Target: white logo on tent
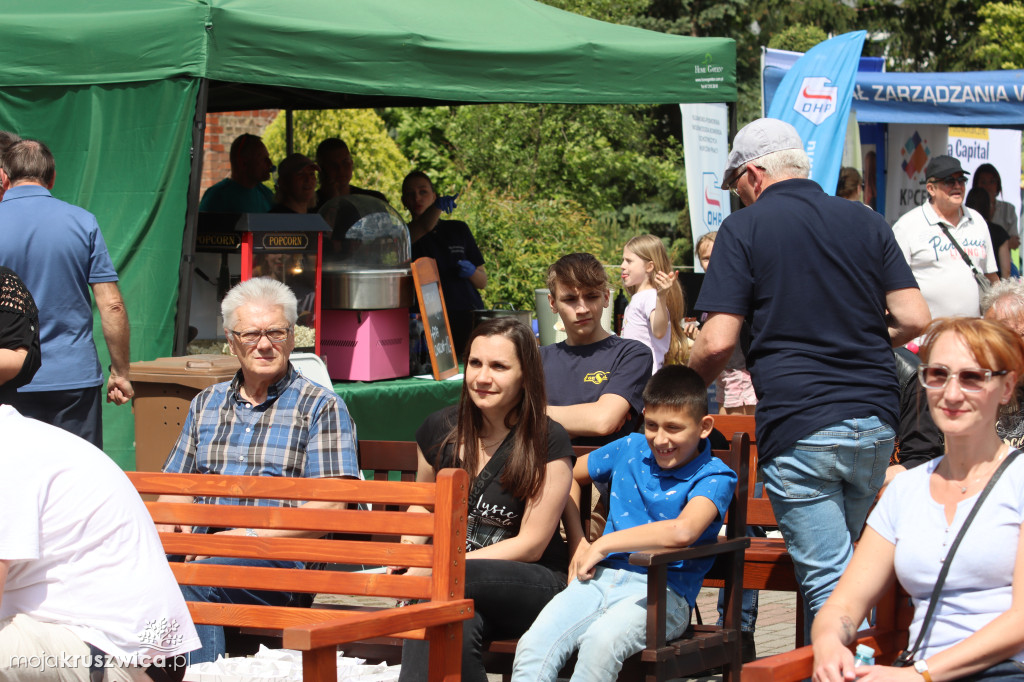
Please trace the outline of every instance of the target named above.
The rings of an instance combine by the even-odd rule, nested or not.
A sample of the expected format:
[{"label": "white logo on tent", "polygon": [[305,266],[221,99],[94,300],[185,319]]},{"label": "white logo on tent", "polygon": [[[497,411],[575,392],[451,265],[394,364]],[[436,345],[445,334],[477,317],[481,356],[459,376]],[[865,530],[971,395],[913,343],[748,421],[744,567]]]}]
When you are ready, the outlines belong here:
[{"label": "white logo on tent", "polygon": [[815,125],[819,125],[835,112],[836,108],[838,88],[826,85],[831,80],[825,77],[808,77],[804,79],[793,107],[795,111],[806,118]]}]

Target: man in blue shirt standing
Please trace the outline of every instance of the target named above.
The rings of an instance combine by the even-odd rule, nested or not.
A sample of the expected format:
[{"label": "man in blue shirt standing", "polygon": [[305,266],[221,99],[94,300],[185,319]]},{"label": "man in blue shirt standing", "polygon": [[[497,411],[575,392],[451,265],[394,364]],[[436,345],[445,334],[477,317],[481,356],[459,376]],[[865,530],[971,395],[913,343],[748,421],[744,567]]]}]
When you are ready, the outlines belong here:
[{"label": "man in blue shirt standing", "polygon": [[102,447],[101,390],[103,375],[93,338],[93,319],[89,289],[95,299],[111,361],[110,374],[107,384],[107,401],[124,405],[134,394],[129,378],[130,327],[126,310],[117,282],[117,277],[95,215],[51,196],[55,180],[55,160],[45,143],[23,139],[10,146],[2,156],[3,200],[0,204],[0,263],[19,273],[39,308],[42,365],[32,381],[21,388],[11,403],[23,415],[58,426]]},{"label": "man in blue shirt standing", "polygon": [[913,339],[930,321],[927,305],[886,221],[863,205],[827,195],[809,178],[810,164],[797,131],[788,123],[767,118],[755,121],[737,132],[722,185],[733,189],[746,206],[723,221],[696,308],[711,312],[693,348],[689,363],[709,385],[722,370],[732,353],[745,318],[751,322],[751,345],[745,356],[757,396],[756,429],[765,488],[789,550],[809,612],[808,625],[831,592],[852,554],[852,543],[859,537],[868,511],[883,481],[896,436],[899,391],[891,348]]}]

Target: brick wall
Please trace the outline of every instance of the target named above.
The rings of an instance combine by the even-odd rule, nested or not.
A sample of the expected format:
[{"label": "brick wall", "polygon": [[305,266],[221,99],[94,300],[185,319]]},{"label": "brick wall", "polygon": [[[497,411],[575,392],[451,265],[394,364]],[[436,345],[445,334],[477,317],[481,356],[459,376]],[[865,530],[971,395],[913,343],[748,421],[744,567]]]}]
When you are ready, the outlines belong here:
[{"label": "brick wall", "polygon": [[248,111],[207,114],[206,121],[203,167],[200,196],[208,187],[230,175],[229,151],[232,141],[241,134],[246,133],[261,135],[278,114],[278,110],[256,110]]}]

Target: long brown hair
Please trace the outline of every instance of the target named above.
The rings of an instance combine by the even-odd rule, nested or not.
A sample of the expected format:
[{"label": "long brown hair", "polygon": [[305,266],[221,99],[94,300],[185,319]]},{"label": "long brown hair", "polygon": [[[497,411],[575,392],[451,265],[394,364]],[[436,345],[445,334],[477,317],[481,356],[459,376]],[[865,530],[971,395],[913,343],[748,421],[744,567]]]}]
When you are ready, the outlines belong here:
[{"label": "long brown hair", "polygon": [[[685,305],[682,287],[678,283],[670,288],[666,296],[666,306],[669,314],[670,342],[669,348],[665,355],[664,364],[685,364],[684,360],[687,349],[682,323],[685,315]],[[648,280],[653,287],[656,272],[672,273],[673,268],[664,244],[660,238],[649,234],[643,234],[629,239],[624,248],[643,260],[654,264],[654,270],[648,274]],[[635,288],[629,292],[635,294]]]},{"label": "long brown hair", "polygon": [[[475,339],[479,337],[503,336],[513,343],[522,371],[522,384],[519,402],[505,416],[504,423],[507,428],[514,429],[512,451],[504,468],[501,479],[502,486],[519,499],[529,499],[536,495],[544,481],[548,436],[544,375],[537,342],[532,330],[512,317],[500,317],[480,323],[471,333],[466,348],[466,358]],[[479,465],[479,445],[483,422],[483,414],[470,397],[468,385],[464,379],[459,405],[457,422],[442,442],[441,451],[452,443],[459,466],[468,472],[471,480],[475,479]]]}]

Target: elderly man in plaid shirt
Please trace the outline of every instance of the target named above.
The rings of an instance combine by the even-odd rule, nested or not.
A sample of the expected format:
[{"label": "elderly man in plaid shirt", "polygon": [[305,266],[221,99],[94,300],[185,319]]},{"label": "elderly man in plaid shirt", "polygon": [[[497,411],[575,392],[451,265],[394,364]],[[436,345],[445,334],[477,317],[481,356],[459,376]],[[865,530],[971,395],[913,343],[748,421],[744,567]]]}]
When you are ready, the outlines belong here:
[{"label": "elderly man in plaid shirt", "polygon": [[[193,399],[181,433],[164,467],[164,472],[236,475],[357,478],[358,474],[357,455],[353,424],[344,403],[335,393],[306,379],[290,364],[289,355],[294,346],[293,328],[297,317],[297,299],[289,287],[275,280],[259,277],[241,283],[229,291],[221,304],[226,336],[233,353],[240,359],[241,369],[232,380],[208,387]],[[181,585],[186,600],[225,603],[294,606],[308,605],[310,595],[303,594]],[[197,626],[203,648],[191,654],[191,663],[215,660],[225,649],[223,627]],[[309,537],[310,533],[301,531],[164,527],[161,531]],[[185,557],[185,560],[234,565],[265,565],[304,568],[303,563],[212,557]],[[240,504],[239,499],[205,498],[205,503]],[[260,500],[260,505],[281,506],[298,504],[292,501]],[[189,497],[163,495],[160,502],[191,501]],[[307,501],[304,507],[332,507],[332,503]]]}]

